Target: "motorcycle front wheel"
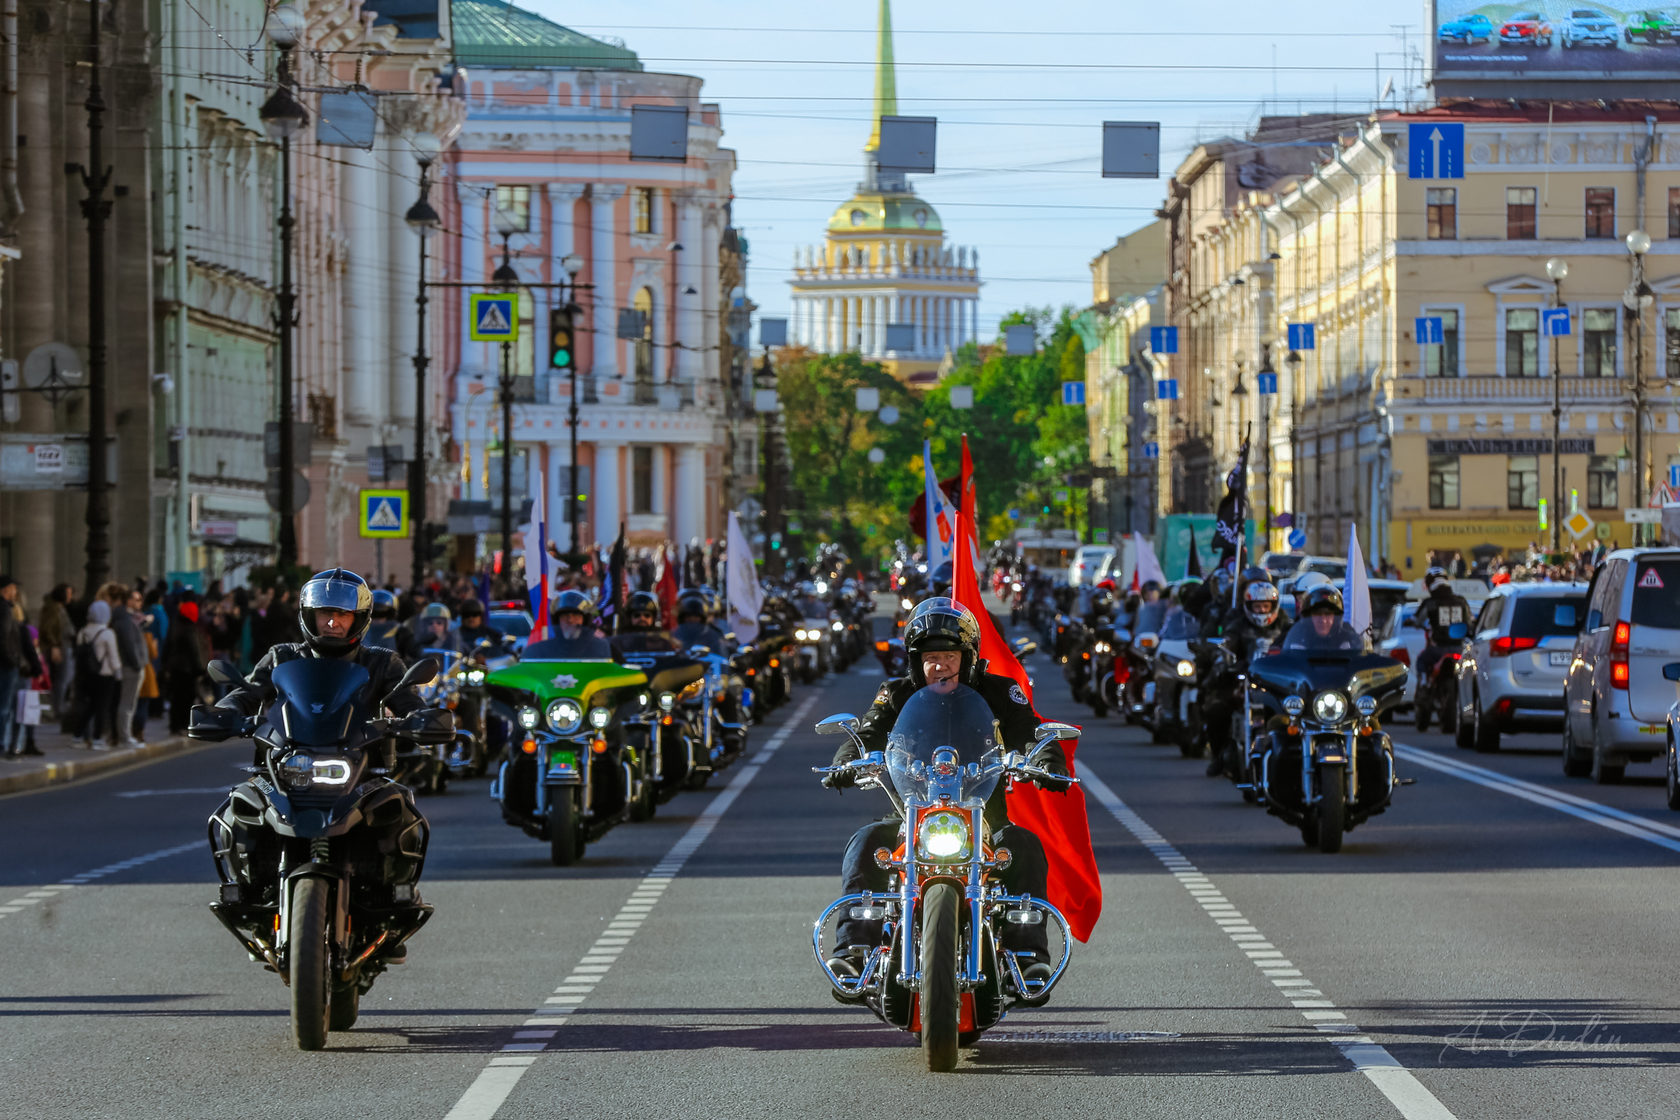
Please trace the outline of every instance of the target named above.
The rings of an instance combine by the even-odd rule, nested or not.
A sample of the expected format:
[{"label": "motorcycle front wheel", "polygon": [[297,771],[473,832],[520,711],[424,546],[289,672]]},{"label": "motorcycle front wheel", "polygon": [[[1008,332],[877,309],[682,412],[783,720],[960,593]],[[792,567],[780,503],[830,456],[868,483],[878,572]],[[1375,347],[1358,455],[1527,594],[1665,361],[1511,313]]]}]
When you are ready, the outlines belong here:
[{"label": "motorcycle front wheel", "polygon": [[1332,854],[1341,851],[1345,826],[1345,767],[1337,764],[1322,765],[1319,772],[1320,797],[1318,812],[1317,847],[1321,853]]},{"label": "motorcycle front wheel", "polygon": [[928,1069],[933,1072],[948,1072],[955,1067],[958,1054],[961,999],[958,985],[959,913],[961,895],[956,885],[940,881],[928,888],[923,899],[922,956],[923,972],[920,1003],[922,1043]]},{"label": "motorcycle front wheel", "polygon": [[300,1050],[311,1051],[323,1049],[327,1041],[329,1006],[329,958],[328,929],[331,918],[330,887],[324,879],[302,877],[293,886],[288,943],[292,1025],[297,1046]]},{"label": "motorcycle front wheel", "polygon": [[575,863],[581,855],[583,846],[580,841],[576,805],[569,790],[562,789],[555,792],[548,806],[547,818],[552,863],[557,866],[569,866]]}]

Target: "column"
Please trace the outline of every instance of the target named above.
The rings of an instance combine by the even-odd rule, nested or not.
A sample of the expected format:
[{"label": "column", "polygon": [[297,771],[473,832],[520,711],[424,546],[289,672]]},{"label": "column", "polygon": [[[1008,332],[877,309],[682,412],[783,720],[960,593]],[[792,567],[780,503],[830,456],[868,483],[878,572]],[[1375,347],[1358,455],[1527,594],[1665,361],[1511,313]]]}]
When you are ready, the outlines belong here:
[{"label": "column", "polygon": [[889,297],[883,296],[876,296],[877,316],[876,351],[877,355],[885,355],[886,349],[887,326],[890,320],[889,309]]},{"label": "column", "polygon": [[585,188],[583,184],[550,182],[544,186],[549,203],[551,238],[551,256],[554,263],[548,279],[556,281],[567,278],[560,262],[568,255],[574,253],[578,240],[574,229],[575,215],[575,204],[583,195]]},{"label": "column", "polygon": [[702,252],[699,268],[701,276],[699,317],[701,325],[702,352],[694,357],[703,377],[711,383],[719,380],[719,370],[723,296],[720,290],[720,245],[723,222],[723,209],[713,199],[702,207]]},{"label": "column", "polygon": [[669,509],[667,486],[668,465],[670,448],[664,444],[655,444],[652,449],[652,470],[651,501],[652,511],[659,514],[666,514]]},{"label": "column", "polygon": [[[598,379],[620,377],[620,343],[617,337],[617,310],[621,305],[617,286],[616,263],[618,248],[615,220],[616,203],[627,191],[623,184],[597,184],[590,187],[591,215],[591,279],[595,287],[591,294],[593,311],[591,318],[594,348],[591,375]],[[612,530],[616,536],[616,512]]]},{"label": "column", "polygon": [[704,283],[702,273],[705,260],[702,205],[693,192],[677,192],[677,239],[683,248],[676,255],[675,279],[672,294],[675,310],[676,343],[674,368],[678,380],[691,381],[698,379],[703,342],[701,303]]},{"label": "column", "polygon": [[[370,318],[379,314],[377,297],[367,284],[353,282],[345,286],[345,305],[342,381],[345,388],[345,419],[349,425],[369,425],[375,422],[376,371],[389,364],[375,361],[374,333],[367,325]],[[346,165],[341,173],[343,212],[347,227],[349,257],[356,272],[371,268],[382,238],[378,223],[379,214],[364,201],[376,196],[378,180],[371,152],[347,147],[343,154]],[[402,434],[399,441],[406,447],[412,440],[412,431]],[[410,232],[406,240],[412,246],[418,239]],[[188,205],[183,197],[179,204]]]},{"label": "column", "polygon": [[818,325],[818,348],[821,353],[828,353],[832,351],[832,335],[833,303],[832,296],[823,296],[817,301],[821,319]]},{"label": "column", "polygon": [[675,540],[684,547],[693,538],[704,538],[706,534],[706,505],[705,448],[696,444],[685,444],[679,448],[675,485],[678,500],[675,512]]},{"label": "column", "polygon": [[620,456],[624,445],[616,441],[596,441],[595,446],[595,468],[589,494],[595,540],[609,548],[616,538],[622,514],[622,488],[620,472]]},{"label": "column", "polygon": [[870,356],[874,354],[875,309],[873,297],[859,296],[859,307],[860,338],[858,348],[861,355]]}]

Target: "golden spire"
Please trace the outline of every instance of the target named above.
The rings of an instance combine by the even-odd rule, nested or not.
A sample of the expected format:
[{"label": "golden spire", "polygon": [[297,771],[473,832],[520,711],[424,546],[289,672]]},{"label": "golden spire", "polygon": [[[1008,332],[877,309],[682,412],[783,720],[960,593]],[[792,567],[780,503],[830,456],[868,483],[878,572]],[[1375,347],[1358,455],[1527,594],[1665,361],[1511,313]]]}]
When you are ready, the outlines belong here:
[{"label": "golden spire", "polygon": [[878,150],[880,139],[880,118],[886,115],[897,115],[896,84],[893,56],[890,0],[880,0],[874,97],[873,128],[864,151],[873,152]]}]

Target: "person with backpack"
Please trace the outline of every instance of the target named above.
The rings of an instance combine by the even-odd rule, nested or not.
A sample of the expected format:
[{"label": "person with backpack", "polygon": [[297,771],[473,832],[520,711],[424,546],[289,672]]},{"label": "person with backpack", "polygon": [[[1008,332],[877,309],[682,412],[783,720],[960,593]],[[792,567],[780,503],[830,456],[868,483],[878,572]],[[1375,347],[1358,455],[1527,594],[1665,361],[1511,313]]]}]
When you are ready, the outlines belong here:
[{"label": "person with backpack", "polygon": [[77,683],[77,719],[71,745],[97,750],[109,749],[104,740],[109,739],[112,746],[119,741],[117,734],[117,709],[122,677],[122,664],[116,636],[110,626],[111,608],[107,599],[97,599],[88,606],[87,622],[77,634],[74,657]]},{"label": "person with backpack", "polygon": [[0,575],[0,751],[9,751],[18,688],[25,679],[27,664],[24,649],[26,638],[22,626],[13,609],[19,595],[19,587],[10,575]]}]

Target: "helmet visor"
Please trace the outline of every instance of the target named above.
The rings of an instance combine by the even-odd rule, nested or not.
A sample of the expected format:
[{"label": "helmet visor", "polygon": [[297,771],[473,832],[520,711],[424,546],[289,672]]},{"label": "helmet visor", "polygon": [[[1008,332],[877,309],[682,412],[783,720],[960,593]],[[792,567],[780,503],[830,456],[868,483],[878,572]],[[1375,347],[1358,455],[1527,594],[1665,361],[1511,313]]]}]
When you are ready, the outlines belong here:
[{"label": "helmet visor", "polygon": [[341,580],[311,580],[303,586],[300,596],[300,607],[305,609],[328,608],[353,612],[363,608],[358,597],[366,591],[365,586]]}]

